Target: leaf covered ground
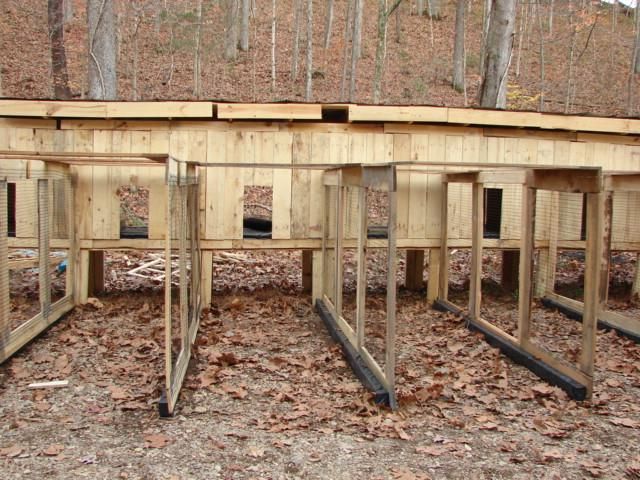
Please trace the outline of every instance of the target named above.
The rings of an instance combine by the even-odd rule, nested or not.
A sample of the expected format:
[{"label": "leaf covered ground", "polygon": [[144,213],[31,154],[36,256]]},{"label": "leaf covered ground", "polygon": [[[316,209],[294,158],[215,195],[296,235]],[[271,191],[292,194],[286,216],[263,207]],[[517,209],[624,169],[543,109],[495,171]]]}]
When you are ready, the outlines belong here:
[{"label": "leaf covered ground", "polygon": [[[79,307],[0,368],[0,472],[3,478],[331,478],[409,479],[482,478],[637,478],[640,473],[640,346],[612,333],[599,333],[595,396],[591,402],[576,402],[498,353],[454,316],[433,311],[424,304],[423,294],[400,291],[398,306],[397,378],[400,409],[396,412],[376,406],[351,371],[300,287],[298,252],[274,255],[247,252],[240,262],[222,262],[215,268],[234,282],[215,285],[214,305],[205,312],[175,418],[159,419],[156,404],[162,383],[162,293],[159,288],[140,282],[134,290],[122,269],[142,260],[131,255],[109,257],[108,292],[85,307]],[[577,323],[536,306],[544,325],[544,339],[552,349],[574,333]],[[488,315],[507,315],[514,305],[513,299],[487,291]],[[67,388],[29,390],[30,382],[68,379]],[[374,287],[367,306],[373,317],[385,302]],[[231,288],[246,279],[254,279],[246,288]]]}]

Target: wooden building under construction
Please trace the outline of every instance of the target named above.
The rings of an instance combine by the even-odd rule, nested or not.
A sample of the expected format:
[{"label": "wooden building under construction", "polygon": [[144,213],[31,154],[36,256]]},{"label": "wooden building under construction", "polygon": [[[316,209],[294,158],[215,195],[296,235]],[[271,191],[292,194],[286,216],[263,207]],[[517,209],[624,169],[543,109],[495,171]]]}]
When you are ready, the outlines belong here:
[{"label": "wooden building under construction", "polygon": [[[440,249],[472,249],[471,282],[468,315],[479,321],[478,270],[483,247],[521,254],[506,254],[502,271],[519,285],[521,301],[519,335],[502,338],[586,387],[587,396],[591,392],[593,373],[593,335],[598,318],[633,335],[640,335],[640,320],[615,315],[603,318],[609,251],[640,252],[640,131],[640,120],[432,107],[290,104],[238,104],[203,102],[75,102],[0,100],[0,181],[4,181],[4,250],[42,246],[38,218],[43,204],[22,198],[42,189],[39,199],[44,202],[52,187],[33,185],[55,171],[68,175],[72,195],[67,217],[69,233],[64,239],[50,238],[51,248],[68,249],[73,279],[68,291],[75,304],[84,302],[103,280],[102,252],[111,249],[157,250],[172,254],[172,210],[168,184],[185,188],[181,212],[191,212],[188,231],[184,231],[180,248],[189,251],[190,285],[183,288],[184,315],[211,300],[212,256],[215,250],[250,249],[301,249],[305,284],[316,300],[329,302],[325,313],[340,323],[339,249],[388,248],[389,254],[406,249],[406,285],[417,289],[423,285],[424,266],[428,263],[427,300],[447,303],[447,257]],[[584,355],[577,370],[555,363],[549,355],[532,349],[526,337],[526,311],[532,297],[547,297],[585,317]],[[553,293],[556,250],[586,250],[584,306]],[[248,235],[244,216],[246,191],[259,186],[271,197],[269,230],[267,235]],[[122,190],[141,187],[148,191],[148,217],[144,228],[132,232],[123,227]],[[366,202],[357,189],[380,188],[388,193],[389,205],[386,231],[378,238],[367,229]],[[375,365],[371,368],[388,392],[393,389],[393,371],[377,371]],[[350,334],[353,351],[367,359],[355,328]],[[5,306],[0,322],[8,330],[10,311]],[[192,339],[198,325],[184,319]],[[637,272],[633,291],[640,290]],[[392,327],[387,346],[393,348]],[[537,191],[537,202],[529,199]]]}]

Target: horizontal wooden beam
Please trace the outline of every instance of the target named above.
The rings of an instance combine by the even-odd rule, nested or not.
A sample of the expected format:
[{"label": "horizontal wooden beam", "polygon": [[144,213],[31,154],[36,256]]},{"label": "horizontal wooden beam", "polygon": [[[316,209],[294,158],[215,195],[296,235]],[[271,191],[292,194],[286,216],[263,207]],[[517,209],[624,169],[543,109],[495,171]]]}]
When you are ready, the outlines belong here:
[{"label": "horizontal wooden beam", "polygon": [[640,192],[640,173],[631,173],[627,174],[604,174],[604,190],[615,192]]},{"label": "horizontal wooden beam", "polygon": [[320,104],[291,104],[287,103],[279,104],[222,104],[217,104],[217,117],[220,119],[252,119],[295,120],[322,120],[322,110]]},{"label": "horizontal wooden beam", "polygon": [[161,102],[106,102],[84,101],[55,101],[33,100],[0,100],[0,115],[4,116],[29,117],[74,118],[213,118],[213,104],[209,102],[177,102],[173,101]]},{"label": "horizontal wooden beam", "polygon": [[443,107],[415,106],[381,106],[349,105],[349,121],[384,122],[432,122],[447,123],[447,108]]},{"label": "horizontal wooden beam", "polygon": [[532,169],[527,172],[527,176],[526,183],[528,187],[544,190],[573,193],[599,193],[602,189],[602,182],[601,173],[599,168],[542,168],[540,169]]}]

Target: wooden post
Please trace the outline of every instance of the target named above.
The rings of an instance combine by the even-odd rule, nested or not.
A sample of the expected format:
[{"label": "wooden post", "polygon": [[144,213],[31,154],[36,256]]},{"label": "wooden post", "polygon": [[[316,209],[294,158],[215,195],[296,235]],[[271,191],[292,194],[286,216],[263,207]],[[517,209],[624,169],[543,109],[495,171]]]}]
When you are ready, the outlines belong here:
[{"label": "wooden post", "polygon": [[49,218],[50,220],[49,201],[49,180],[45,179],[37,179],[38,243],[39,265],[39,287],[40,309],[44,320],[47,321],[51,305],[51,276],[49,270],[50,229]]},{"label": "wooden post", "polygon": [[597,323],[601,302],[602,289],[600,284],[602,280],[601,271],[606,260],[603,256],[607,253],[604,245],[605,229],[603,225],[605,216],[605,202],[603,193],[587,193],[587,217],[584,287],[584,303],[582,327],[582,344],[580,360],[580,370],[588,376],[590,381],[587,387],[587,394],[590,399],[592,392]]},{"label": "wooden post", "polygon": [[473,183],[472,190],[472,241],[471,264],[469,303],[469,310],[471,318],[475,320],[480,319],[481,293],[482,261],[482,256],[484,224],[484,186],[480,183]]},{"label": "wooden post", "polygon": [[439,299],[448,300],[448,278],[449,258],[447,242],[448,242],[448,204],[447,200],[448,196],[448,183],[443,181],[441,192],[442,197],[441,210],[441,229],[440,250],[439,285],[437,295]]},{"label": "wooden post", "polygon": [[88,296],[94,296],[103,292],[105,287],[104,276],[104,251],[88,251],[89,260],[88,258],[89,265],[88,278]]},{"label": "wooden post", "polygon": [[344,280],[343,271],[343,248],[344,226],[344,213],[345,201],[344,188],[342,184],[342,172],[340,172],[336,198],[336,219],[335,268],[335,307],[338,317],[342,317],[343,284]]},{"label": "wooden post", "polygon": [[529,340],[531,312],[531,306],[533,290],[532,274],[533,270],[536,197],[536,190],[523,185],[522,190],[521,231],[520,266],[519,267],[519,305],[518,328],[518,340],[521,345],[526,345]]},{"label": "wooden post", "polygon": [[211,305],[212,299],[212,283],[213,270],[212,266],[213,258],[213,251],[209,250],[204,250],[201,254],[202,261],[201,276],[201,285],[202,303],[204,307]]},{"label": "wooden post", "polygon": [[313,283],[313,251],[309,250],[302,250],[301,254],[302,258],[302,282],[303,292],[308,293],[312,293]]},{"label": "wooden post", "polygon": [[11,330],[10,315],[10,300],[9,277],[8,254],[8,236],[7,195],[8,189],[6,180],[0,180],[0,353],[1,353],[7,340]]},{"label": "wooden post", "polygon": [[396,244],[397,222],[397,206],[396,191],[391,187],[395,185],[394,177],[395,173],[395,169],[390,169],[390,176],[388,198],[389,207],[388,232],[387,303],[387,320],[385,358],[385,376],[389,385],[390,407],[395,410],[397,406],[395,395],[395,367],[396,363],[395,352],[396,328],[396,279],[397,257]]},{"label": "wooden post", "polygon": [[518,282],[519,275],[518,270],[520,262],[520,252],[516,250],[503,250],[502,253],[501,278],[501,285],[503,289],[509,292],[515,292]]},{"label": "wooden post", "polygon": [[438,297],[440,266],[440,255],[441,249],[437,248],[431,248],[429,251],[428,278],[427,287],[427,303],[432,304]]},{"label": "wooden post", "polygon": [[166,204],[166,221],[165,246],[165,257],[164,304],[165,330],[164,340],[165,368],[165,386],[167,406],[169,414],[173,411],[172,396],[172,378],[173,374],[172,370],[173,366],[172,351],[172,312],[171,277],[172,273],[171,256],[171,251],[173,232],[172,224],[173,220],[172,215],[172,207],[174,190],[178,187],[167,184],[165,187],[167,201]]},{"label": "wooden post", "polygon": [[600,207],[602,212],[602,252],[601,273],[599,297],[599,301],[602,309],[605,308],[608,301],[609,287],[609,277],[611,254],[613,202],[613,193],[609,191],[602,194],[602,201],[603,205]]},{"label": "wooden post", "polygon": [[407,290],[418,291],[422,289],[424,284],[424,250],[407,250],[406,255],[405,287]]},{"label": "wooden post", "polygon": [[323,251],[312,251],[312,258],[313,262],[312,269],[313,278],[312,287],[312,303],[315,307],[316,300],[322,299],[323,295]]},{"label": "wooden post", "polygon": [[364,345],[365,325],[365,300],[367,280],[366,277],[366,261],[367,223],[367,189],[361,186],[358,190],[358,203],[359,207],[358,216],[357,264],[357,286],[356,309],[356,347],[358,351],[361,351]]}]

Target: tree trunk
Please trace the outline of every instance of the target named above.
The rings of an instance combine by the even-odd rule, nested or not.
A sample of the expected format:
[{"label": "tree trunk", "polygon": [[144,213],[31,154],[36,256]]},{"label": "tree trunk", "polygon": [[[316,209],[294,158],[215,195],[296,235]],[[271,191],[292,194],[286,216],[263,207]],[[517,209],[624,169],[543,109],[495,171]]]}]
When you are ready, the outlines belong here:
[{"label": "tree trunk", "polygon": [[568,57],[568,71],[566,87],[564,114],[568,114],[571,109],[571,97],[574,73],[574,58],[577,30],[577,26],[574,22],[573,15],[573,9],[572,2],[569,0],[568,10],[569,8],[569,24],[571,31],[571,39]]},{"label": "tree trunk", "polygon": [[357,67],[359,56],[359,52],[361,52],[361,47],[360,43],[361,39],[362,17],[363,0],[354,0],[354,11],[355,17],[353,26],[352,43],[352,51],[350,77],[349,102],[354,102],[356,93]]},{"label": "tree trunk", "polygon": [[345,18],[345,25],[343,47],[343,69],[341,81],[340,96],[340,100],[345,101],[346,84],[349,71],[349,64],[348,49],[352,31],[352,25],[354,4],[356,0],[347,0],[347,12]]},{"label": "tree trunk", "polygon": [[486,48],[490,18],[492,6],[492,0],[484,0],[483,7],[483,26],[481,47],[480,56],[480,61],[479,70],[481,74],[484,70],[484,63],[486,55]]},{"label": "tree trunk", "polygon": [[306,49],[307,47],[306,58],[306,76],[305,99],[308,103],[312,98],[313,50],[313,0],[307,0],[307,42]]},{"label": "tree trunk", "polygon": [[378,0],[377,40],[375,62],[373,96],[373,103],[376,104],[380,103],[382,91],[382,79],[384,71],[384,61],[386,54],[386,42],[387,26],[389,17],[397,8],[400,4],[402,0],[396,0],[392,7],[387,11],[387,0]]},{"label": "tree trunk", "polygon": [[327,0],[327,7],[325,19],[325,26],[323,46],[325,50],[329,48],[331,34],[332,26],[334,15],[334,0]]},{"label": "tree trunk", "polygon": [[275,92],[276,86],[276,22],[276,0],[272,0],[272,9],[271,48],[271,81],[272,79],[271,88],[272,92]]},{"label": "tree trunk", "polygon": [[635,31],[634,54],[634,73],[640,74],[640,4],[636,5],[635,18]]},{"label": "tree trunk", "polygon": [[73,0],[63,0],[63,22],[65,25],[70,22],[73,18],[74,14],[73,4]]},{"label": "tree trunk", "polygon": [[545,70],[544,39],[544,35],[542,19],[542,15],[540,11],[540,3],[538,2],[536,6],[538,19],[539,41],[540,71],[540,82],[539,105],[539,111],[542,112],[544,111],[544,103],[545,81]]},{"label": "tree trunk", "polygon": [[293,0],[294,16],[294,31],[292,51],[291,76],[293,81],[297,80],[298,68],[299,47],[300,31],[301,1],[301,0]]},{"label": "tree trunk", "polygon": [[515,20],[516,0],[494,0],[493,2],[487,41],[487,50],[484,65],[483,79],[480,90],[480,105],[484,107],[505,109],[506,105],[506,83],[513,45],[513,37]]},{"label": "tree trunk", "polygon": [[195,36],[194,67],[194,76],[193,80],[194,88],[194,95],[198,100],[201,96],[201,35],[202,13],[202,0],[198,0],[196,14]]},{"label": "tree trunk", "polygon": [[395,40],[398,44],[402,42],[402,27],[401,23],[402,5],[401,5],[396,9],[395,16]]},{"label": "tree trunk", "polygon": [[352,40],[353,41],[352,46],[358,59],[360,59],[362,55],[362,30],[363,16],[364,0],[355,0],[354,9],[354,22],[355,22],[353,35]]},{"label": "tree trunk", "polygon": [[436,20],[440,20],[442,17],[442,7],[441,9],[442,0],[427,0],[428,9],[428,13],[429,17]]},{"label": "tree trunk", "polygon": [[237,58],[238,50],[238,19],[239,9],[238,0],[224,0],[223,4],[225,13],[225,28],[224,49],[224,53],[223,55],[226,60],[234,60]]},{"label": "tree trunk", "polygon": [[67,99],[71,98],[71,92],[68,83],[67,63],[64,44],[63,9],[63,0],[48,0],[48,26],[50,39],[52,74],[54,97],[56,99]]},{"label": "tree trunk", "polygon": [[250,0],[242,0],[242,11],[241,22],[240,49],[243,51],[249,51],[249,24],[250,4]]},{"label": "tree trunk", "polygon": [[425,12],[425,5],[424,0],[417,0],[417,15],[419,16],[423,16]]},{"label": "tree trunk", "polygon": [[87,0],[88,48],[88,97],[97,100],[115,100],[117,96],[117,45],[116,18],[112,0]]},{"label": "tree trunk", "polygon": [[453,61],[453,81],[452,85],[455,90],[462,93],[464,91],[465,73],[464,69],[465,61],[465,47],[464,43],[465,27],[465,16],[466,0],[457,0],[455,27],[455,35]]},{"label": "tree trunk", "polygon": [[132,35],[133,51],[133,69],[132,80],[133,100],[136,101],[139,99],[138,90],[138,82],[137,80],[139,52],[138,36],[139,28],[142,18],[142,13],[138,6],[133,2],[131,5],[134,11],[134,27]]}]

